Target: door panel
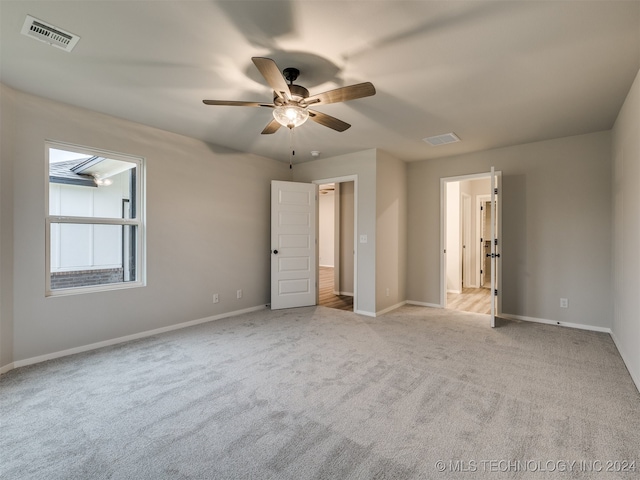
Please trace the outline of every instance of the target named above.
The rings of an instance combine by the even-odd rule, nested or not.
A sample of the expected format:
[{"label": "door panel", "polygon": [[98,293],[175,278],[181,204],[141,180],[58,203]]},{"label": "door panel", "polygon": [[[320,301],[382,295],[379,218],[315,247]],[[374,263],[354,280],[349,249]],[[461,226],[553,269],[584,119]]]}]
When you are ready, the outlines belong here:
[{"label": "door panel", "polygon": [[271,309],[278,309],[315,305],[317,296],[316,279],[317,185],[301,183],[273,181],[271,195]]}]

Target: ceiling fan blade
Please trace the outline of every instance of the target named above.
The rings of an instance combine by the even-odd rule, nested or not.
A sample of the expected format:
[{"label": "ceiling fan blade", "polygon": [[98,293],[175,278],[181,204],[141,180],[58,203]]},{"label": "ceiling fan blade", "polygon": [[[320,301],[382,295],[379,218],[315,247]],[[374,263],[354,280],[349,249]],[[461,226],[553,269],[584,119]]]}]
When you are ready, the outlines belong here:
[{"label": "ceiling fan blade", "polygon": [[320,124],[330,128],[339,132],[343,132],[344,131],[351,127],[351,125],[336,118],[314,110],[309,110],[309,115],[310,119]]},{"label": "ceiling fan blade", "polygon": [[304,104],[309,106],[314,105],[327,104],[339,102],[343,102],[356,99],[374,95],[376,92],[375,88],[372,83],[368,82],[362,83],[336,89],[322,93],[310,96],[304,100]]},{"label": "ceiling fan blade", "polygon": [[291,97],[290,90],[285,79],[279,69],[275,61],[269,58],[259,57],[252,57],[252,60],[268,84],[274,91],[277,96],[285,100],[289,100]]},{"label": "ceiling fan blade", "polygon": [[207,105],[230,106],[236,106],[259,107],[268,107],[272,108],[276,105],[257,102],[236,101],[216,100],[203,100],[203,103]]},{"label": "ceiling fan blade", "polygon": [[262,130],[261,134],[272,134],[276,132],[281,126],[281,124],[274,119]]}]

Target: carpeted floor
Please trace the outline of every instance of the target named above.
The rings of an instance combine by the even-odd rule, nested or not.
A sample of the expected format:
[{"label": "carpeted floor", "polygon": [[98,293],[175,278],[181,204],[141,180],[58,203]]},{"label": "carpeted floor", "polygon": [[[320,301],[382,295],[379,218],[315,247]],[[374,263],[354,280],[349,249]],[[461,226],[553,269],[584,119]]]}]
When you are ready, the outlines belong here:
[{"label": "carpeted floor", "polygon": [[324,307],[256,312],[11,371],[0,378],[0,479],[301,479],[564,478],[638,479],[640,468],[640,397],[609,335],[530,323],[510,322],[493,330],[477,314],[407,306],[375,319]]}]

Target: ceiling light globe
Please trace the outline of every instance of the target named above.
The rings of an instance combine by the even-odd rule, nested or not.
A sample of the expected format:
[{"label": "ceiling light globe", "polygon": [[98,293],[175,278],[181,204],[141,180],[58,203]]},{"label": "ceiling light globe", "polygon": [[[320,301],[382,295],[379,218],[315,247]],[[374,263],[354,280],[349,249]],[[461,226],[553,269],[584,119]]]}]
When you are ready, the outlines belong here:
[{"label": "ceiling light globe", "polygon": [[274,108],[273,113],[275,120],[283,126],[290,128],[298,127],[304,123],[309,118],[309,113],[306,109],[296,105],[285,105]]}]

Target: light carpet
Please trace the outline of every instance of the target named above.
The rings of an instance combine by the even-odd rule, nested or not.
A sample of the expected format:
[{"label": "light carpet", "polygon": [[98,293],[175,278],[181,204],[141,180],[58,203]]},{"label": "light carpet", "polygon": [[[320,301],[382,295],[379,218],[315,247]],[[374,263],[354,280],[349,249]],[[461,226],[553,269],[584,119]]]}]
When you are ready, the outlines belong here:
[{"label": "light carpet", "polygon": [[640,396],[608,334],[520,322],[510,322],[491,330],[484,315],[406,305],[379,318],[367,318],[349,312],[319,307],[255,312],[14,370],[0,377],[0,479],[286,479],[579,478],[636,479],[640,473]]}]

